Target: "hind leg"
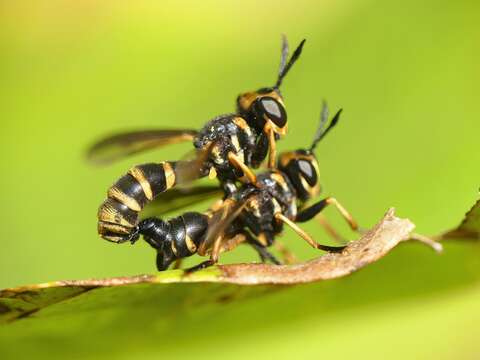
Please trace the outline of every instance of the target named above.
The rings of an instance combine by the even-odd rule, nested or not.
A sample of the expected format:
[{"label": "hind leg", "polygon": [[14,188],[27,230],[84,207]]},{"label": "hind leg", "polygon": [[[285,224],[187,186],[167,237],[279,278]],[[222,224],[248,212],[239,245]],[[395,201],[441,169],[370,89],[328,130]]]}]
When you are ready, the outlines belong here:
[{"label": "hind leg", "polygon": [[241,233],[245,236],[247,243],[251,245],[253,247],[260,257],[262,263],[266,263],[268,261],[276,265],[281,265],[281,263],[274,255],[270,253],[264,245],[252,235],[248,232]]},{"label": "hind leg", "polygon": [[276,247],[277,251],[279,251],[282,256],[283,260],[285,264],[292,264],[297,263],[299,262],[298,258],[294,255],[294,253],[289,250],[284,244],[277,239],[276,238],[274,245]]},{"label": "hind leg", "polygon": [[259,255],[262,262],[262,263],[266,263],[268,261],[276,265],[281,265],[282,263],[272,254],[264,247],[258,243],[256,242],[252,242],[251,244],[254,249],[256,250]]},{"label": "hind leg", "polygon": [[195,272],[206,268],[211,266],[215,264],[215,262],[210,259],[205,261],[204,261],[199,264],[192,267],[188,268],[184,270],[184,274],[187,275]]}]

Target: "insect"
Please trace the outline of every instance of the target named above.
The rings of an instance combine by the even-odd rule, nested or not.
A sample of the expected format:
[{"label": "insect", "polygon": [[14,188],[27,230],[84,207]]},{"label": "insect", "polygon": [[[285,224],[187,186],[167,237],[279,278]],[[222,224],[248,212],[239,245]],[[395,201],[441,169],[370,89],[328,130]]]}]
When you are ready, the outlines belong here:
[{"label": "insect", "polygon": [[184,141],[193,141],[196,151],[194,160],[169,162],[151,163],[136,166],[118,180],[108,191],[107,198],[100,207],[98,214],[98,232],[104,239],[115,242],[129,241],[135,235],[134,230],[138,223],[140,213],[145,206],[160,194],[179,184],[183,184],[202,177],[218,178],[226,194],[236,190],[235,181],[239,180],[256,184],[256,177],[251,169],[259,166],[269,153],[269,165],[274,168],[276,155],[276,140],[287,131],[287,115],[279,89],[284,78],[301,54],[305,40],[300,43],[287,63],[288,44],[284,36],[283,41],[280,68],[275,86],[241,94],[237,99],[238,114],[221,115],[209,121],[200,131],[185,129],[139,131],[119,134],[105,139],[95,144],[89,151],[89,159],[98,163],[107,163],[119,158],[144,150]]},{"label": "insect", "polygon": [[306,206],[306,202],[318,194],[320,190],[318,163],[314,151],[317,145],[332,128],[337,124],[341,110],[336,113],[329,125],[325,128],[328,117],[328,108],[324,105],[318,130],[310,147],[280,154],[278,161],[278,169],[273,169],[260,173],[257,177],[257,185],[245,184],[217,204],[205,213],[189,212],[183,215],[166,221],[156,218],[147,218],[139,223],[132,241],[136,241],[140,235],[157,251],[157,269],[166,270],[172,262],[197,253],[202,256],[210,255],[210,259],[192,269],[199,269],[216,263],[221,252],[230,250],[242,243],[247,243],[253,246],[264,261],[269,260],[275,263],[279,263],[267,248],[273,244],[276,238],[283,230],[283,224],[290,227],[314,248],[332,252],[341,251],[344,247],[327,246],[318,243],[296,224],[308,221],[317,215],[328,205],[334,205],[354,231],[359,227],[353,218],[335,198],[328,197],[317,202],[310,206]]}]

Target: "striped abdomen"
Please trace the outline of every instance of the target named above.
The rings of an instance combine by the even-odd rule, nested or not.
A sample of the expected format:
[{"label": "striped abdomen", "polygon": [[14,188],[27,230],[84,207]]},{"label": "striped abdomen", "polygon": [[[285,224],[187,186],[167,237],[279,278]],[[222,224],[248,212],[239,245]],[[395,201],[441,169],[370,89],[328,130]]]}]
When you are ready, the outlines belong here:
[{"label": "striped abdomen", "polygon": [[130,240],[133,232],[136,228],[138,224],[139,213],[144,208],[147,203],[151,201],[158,195],[175,185],[175,162],[162,162],[145,164],[133,167],[128,173],[120,178],[108,191],[107,198],[100,207],[98,213],[98,232],[101,237],[107,240],[115,242],[122,242]]}]

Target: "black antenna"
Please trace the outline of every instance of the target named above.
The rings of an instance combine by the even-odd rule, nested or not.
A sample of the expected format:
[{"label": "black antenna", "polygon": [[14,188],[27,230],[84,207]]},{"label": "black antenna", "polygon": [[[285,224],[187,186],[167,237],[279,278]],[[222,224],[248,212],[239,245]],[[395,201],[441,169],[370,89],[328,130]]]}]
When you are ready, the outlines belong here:
[{"label": "black antenna", "polygon": [[317,145],[328,133],[338,122],[342,109],[338,110],[338,111],[335,115],[330,123],[326,129],[324,129],[326,123],[328,119],[328,107],[325,101],[323,101],[323,107],[321,113],[320,122],[312,144],[309,150],[313,152]]},{"label": "black antenna", "polygon": [[282,34],[282,40],[281,59],[278,73],[278,77],[280,77],[284,70],[287,63],[289,51],[289,46],[287,38],[285,34]]},{"label": "black antenna", "polygon": [[288,43],[284,35],[282,38],[282,55],[281,59],[280,68],[277,81],[274,87],[277,90],[281,85],[283,79],[286,75],[295,62],[297,61],[301,54],[304,44],[306,40],[304,38],[295,50],[292,56],[287,64],[285,66],[284,64],[288,55]]}]

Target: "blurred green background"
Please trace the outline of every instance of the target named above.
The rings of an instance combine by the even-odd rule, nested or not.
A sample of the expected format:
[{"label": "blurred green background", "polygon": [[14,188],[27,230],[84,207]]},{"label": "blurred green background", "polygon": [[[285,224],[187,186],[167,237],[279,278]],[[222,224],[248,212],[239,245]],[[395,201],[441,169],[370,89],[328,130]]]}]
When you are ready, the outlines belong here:
[{"label": "blurred green background", "polygon": [[[478,130],[480,3],[473,1],[330,1],[160,1],[79,1],[2,2],[0,6],[0,113],[1,217],[0,288],[57,279],[116,276],[153,272],[155,254],[144,244],[116,246],[99,239],[96,233],[96,211],[110,185],[135,163],[177,159],[192,146],[178,145],[127,159],[107,168],[93,168],[84,163],[84,152],[90,143],[107,133],[123,129],[161,127],[199,127],[215,115],[233,111],[237,93],[273,84],[278,66],[281,33],[287,34],[292,48],[303,38],[307,38],[303,56],[284,82],[283,91],[289,115],[289,132],[279,149],[293,149],[309,142],[316,125],[322,99],[327,99],[332,109],[344,108],[341,124],[318,149],[324,194],[336,196],[366,228],[376,222],[390,206],[396,206],[398,215],[414,220],[420,233],[433,234],[456,225],[476,199],[480,184]],[[470,356],[468,325],[478,313],[480,287],[431,298],[431,304],[403,301],[354,312],[324,331],[322,316],[306,317],[292,328],[288,321],[249,336],[250,349],[236,343],[239,336],[223,339],[238,355],[257,353],[284,355],[298,350],[301,358],[338,354],[343,342],[349,344],[347,355],[374,345],[377,351],[388,351],[394,343],[410,344],[402,350],[413,351],[418,345],[426,355],[448,356],[458,345]],[[412,245],[413,251],[392,258],[374,265],[385,280],[408,267],[410,262],[436,255],[421,246]],[[283,240],[304,260],[318,255],[288,231]],[[222,257],[222,263],[257,260],[250,249],[239,249]],[[353,237],[335,211],[328,209],[326,214],[345,236]],[[329,241],[316,222],[304,225],[320,241]],[[283,295],[283,303],[271,300],[273,306],[295,306],[295,296]],[[457,336],[439,330],[441,324],[461,327]],[[445,347],[430,348],[420,340],[432,341],[433,332]],[[375,281],[374,276],[358,277],[359,284]],[[316,334],[321,334],[317,348],[312,345]],[[209,203],[195,207],[204,210]],[[420,280],[415,291],[423,288]]]}]

